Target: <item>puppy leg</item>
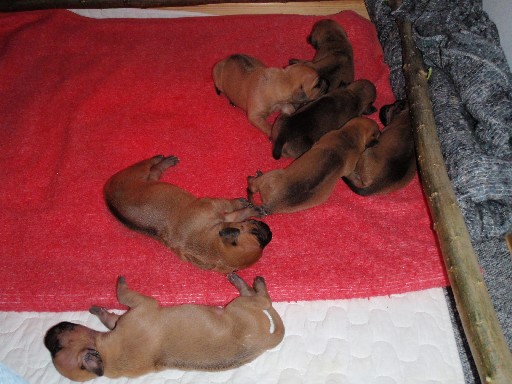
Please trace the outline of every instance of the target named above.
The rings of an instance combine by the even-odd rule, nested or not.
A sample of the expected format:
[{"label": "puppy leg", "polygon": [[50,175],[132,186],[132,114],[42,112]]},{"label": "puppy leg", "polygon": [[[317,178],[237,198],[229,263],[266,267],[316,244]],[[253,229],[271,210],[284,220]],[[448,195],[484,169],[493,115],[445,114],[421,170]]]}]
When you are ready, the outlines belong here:
[{"label": "puppy leg", "polygon": [[105,307],[92,306],[89,310],[90,313],[97,316],[100,320],[107,328],[111,330],[115,327],[118,320],[121,316],[107,311]]},{"label": "puppy leg", "polygon": [[270,298],[264,278],[260,276],[256,276],[253,283],[253,287],[250,287],[243,279],[233,272],[227,275],[228,279],[239,291],[241,296],[259,296],[264,297],[270,300]]},{"label": "puppy leg", "polygon": [[267,115],[259,112],[253,113],[255,112],[249,112],[248,115],[248,119],[251,123],[262,131],[267,137],[271,137],[271,131],[272,127],[270,123],[265,119],[267,119]]},{"label": "puppy leg", "polygon": [[256,295],[256,291],[251,287],[240,277],[235,273],[233,272],[227,275],[227,277],[231,284],[236,287],[238,291],[239,291],[241,296],[254,296]]},{"label": "puppy leg", "polygon": [[252,217],[257,217],[259,218],[265,216],[266,214],[264,210],[260,207],[251,204],[245,208],[241,209],[231,212],[224,214],[224,222],[242,222]]},{"label": "puppy leg", "polygon": [[119,304],[125,305],[131,308],[134,308],[141,305],[149,305],[158,306],[157,302],[154,298],[142,295],[136,292],[129,289],[127,285],[126,280],[124,276],[120,276],[117,281],[117,296]]},{"label": "puppy leg", "polygon": [[255,176],[248,176],[247,179],[247,185],[248,183],[247,192],[248,200],[251,204],[255,204],[254,195],[255,194],[259,192],[259,190],[257,186],[256,179],[263,175],[263,173],[259,170],[258,169]]},{"label": "puppy leg", "polygon": [[165,157],[161,155],[152,158],[152,164],[149,171],[148,180],[155,181],[159,180],[163,172],[170,167],[174,166],[178,164],[179,160],[176,156],[172,156]]},{"label": "puppy leg", "polygon": [[267,298],[270,299],[270,297],[267,288],[264,278],[260,276],[256,276],[253,283],[253,288],[258,296],[262,296]]},{"label": "puppy leg", "polygon": [[224,222],[241,222],[246,220],[251,217],[262,217],[263,212],[258,207],[254,206],[251,202],[246,199],[242,198],[237,198],[239,199],[224,200],[224,205],[222,209],[224,213]]},{"label": "puppy leg", "polygon": [[244,198],[238,198],[234,199],[228,200],[228,203],[226,211],[229,212],[233,212],[251,206],[251,204],[249,200]]}]

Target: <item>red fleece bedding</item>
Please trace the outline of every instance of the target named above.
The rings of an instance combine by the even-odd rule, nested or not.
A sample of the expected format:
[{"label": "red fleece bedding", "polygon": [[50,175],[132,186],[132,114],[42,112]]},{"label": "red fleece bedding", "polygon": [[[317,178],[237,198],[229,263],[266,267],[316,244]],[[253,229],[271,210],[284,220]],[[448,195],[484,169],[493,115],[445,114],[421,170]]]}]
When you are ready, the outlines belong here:
[{"label": "red fleece bedding", "polygon": [[[180,260],[159,242],[130,230],[114,219],[105,206],[102,193],[104,182],[118,170],[155,154],[175,154],[182,162],[165,174],[164,178],[199,196],[224,197],[245,197],[246,175],[288,165],[288,160],[273,161],[270,142],[248,122],[243,112],[215,94],[210,72],[214,63],[232,53],[241,52],[258,57],[270,66],[285,66],[290,57],[311,58],[315,50],[305,42],[312,25],[320,17],[288,15],[238,16],[172,19],[87,19],[64,10],[0,15],[0,168],[2,175],[0,198],[1,242],[0,275],[0,310],[35,311],[83,310],[95,303],[117,308],[115,285],[117,275],[126,275],[130,286],[167,304],[188,302],[224,304],[237,294],[223,275],[198,269]],[[383,295],[446,285],[447,281],[418,177],[404,189],[389,195],[363,198],[354,194],[340,181],[326,205],[294,214],[266,217],[274,236],[259,262],[239,275],[251,281],[257,274],[265,277],[274,301],[332,299]],[[331,16],[345,28],[354,48],[356,77],[374,81],[378,90],[377,107],[393,101],[386,64],[372,24],[351,11]]]}]

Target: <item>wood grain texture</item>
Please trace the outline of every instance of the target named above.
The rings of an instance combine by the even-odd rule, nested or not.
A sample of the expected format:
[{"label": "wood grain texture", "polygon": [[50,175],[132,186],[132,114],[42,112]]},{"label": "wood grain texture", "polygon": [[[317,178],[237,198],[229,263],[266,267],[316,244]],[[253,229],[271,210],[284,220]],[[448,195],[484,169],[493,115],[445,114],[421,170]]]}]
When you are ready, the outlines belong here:
[{"label": "wood grain texture", "polygon": [[0,2],[0,12],[8,12],[50,9],[96,9],[119,8],[148,8],[169,9],[219,15],[254,14],[290,14],[313,15],[327,15],[337,13],[344,10],[352,10],[369,19],[363,0],[310,1],[306,2],[293,0],[277,2],[267,2],[263,0],[250,1],[246,0],[12,0],[7,2]]},{"label": "wood grain texture", "polygon": [[259,14],[289,14],[312,15],[328,15],[347,10],[351,10],[368,19],[369,17],[365,6],[363,0],[339,0],[337,1],[296,2],[282,3],[235,3],[209,4],[193,6],[179,7],[166,7],[161,9],[197,12],[215,15]]}]

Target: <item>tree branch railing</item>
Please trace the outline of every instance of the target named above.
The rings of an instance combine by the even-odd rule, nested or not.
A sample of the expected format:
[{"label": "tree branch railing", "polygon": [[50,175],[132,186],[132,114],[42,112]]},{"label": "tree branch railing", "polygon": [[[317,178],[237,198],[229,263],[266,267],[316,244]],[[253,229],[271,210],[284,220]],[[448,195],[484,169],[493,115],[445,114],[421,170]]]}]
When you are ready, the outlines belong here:
[{"label": "tree branch railing", "polygon": [[[397,20],[402,46],[403,68],[406,84],[406,92],[410,106],[411,120],[414,133],[419,169],[423,187],[433,219],[436,232],[458,311],[470,349],[482,383],[503,384],[512,384],[512,356],[505,339],[481,272],[477,257],[471,243],[470,237],[444,164],[432,109],[426,72],[421,54],[415,45],[412,32],[412,26],[409,21]],[[390,4],[394,10],[400,5],[401,0],[390,0]]]}]

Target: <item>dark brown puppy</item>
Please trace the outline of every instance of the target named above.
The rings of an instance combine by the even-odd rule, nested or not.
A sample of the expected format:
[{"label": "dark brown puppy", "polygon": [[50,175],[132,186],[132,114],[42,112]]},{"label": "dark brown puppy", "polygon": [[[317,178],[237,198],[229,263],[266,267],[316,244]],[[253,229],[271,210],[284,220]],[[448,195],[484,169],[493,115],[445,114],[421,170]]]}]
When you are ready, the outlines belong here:
[{"label": "dark brown puppy", "polygon": [[376,88],[369,80],[356,80],[344,89],[340,88],[334,90],[314,101],[306,105],[290,115],[282,114],[275,122],[272,130],[273,148],[273,157],[278,160],[281,156],[286,157],[297,158],[305,152],[326,133],[339,128],[352,118],[374,112],[373,103],[376,97]]},{"label": "dark brown puppy", "polygon": [[248,200],[255,203],[253,194],[260,193],[261,207],[265,214],[282,213],[289,213],[307,209],[321,204],[328,199],[340,177],[352,173],[361,154],[365,148],[377,144],[380,132],[378,126],[374,121],[363,117],[359,117],[351,120],[341,128],[327,133],[306,152],[300,157],[295,160],[285,169],[274,170],[264,174],[260,172],[255,176],[248,176]]},{"label": "dark brown puppy", "polygon": [[354,73],[353,50],[345,31],[336,21],[329,19],[324,19],[315,23],[310,34],[307,39],[308,43],[315,47],[316,53],[311,61],[307,61],[296,59],[291,59],[289,64],[302,63],[310,65],[315,69],[321,78],[326,79],[329,85],[328,92],[341,86],[346,86],[354,81]]},{"label": "dark brown puppy", "polygon": [[64,376],[75,381],[86,381],[103,375],[110,378],[135,377],[163,369],[202,370],[214,371],[230,369],[250,362],[265,351],[278,345],[284,337],[284,326],[282,320],[273,307],[263,278],[256,277],[252,289],[234,273],[227,276],[241,294],[225,307],[194,305],[184,305],[161,307],[154,298],[142,295],[129,289],[123,277],[118,278],[117,289],[118,302],[131,308],[122,315],[111,313],[102,307],[92,306],[90,312],[98,317],[111,332],[99,332],[78,324],[62,322],[49,329],[44,341],[51,354],[56,369]]},{"label": "dark brown puppy", "polygon": [[397,190],[407,185],[416,173],[416,159],[413,135],[410,124],[408,103],[404,100],[400,100],[391,105],[383,106],[380,111],[380,119],[385,126],[379,139],[379,144],[364,151],[359,160],[354,171],[343,178],[347,185],[356,193],[363,196],[387,193]]},{"label": "dark brown puppy", "polygon": [[278,111],[289,113],[293,112],[298,106],[318,97],[326,91],[327,86],[325,81],[321,80],[316,71],[309,66],[302,64],[291,65],[285,68],[269,68],[256,58],[240,54],[234,54],[214,65],[213,72],[213,78],[217,94],[223,93],[232,104],[246,111],[249,121],[269,137],[271,132],[271,124],[266,120],[273,112]]},{"label": "dark brown puppy", "polygon": [[172,250],[181,258],[201,268],[226,273],[248,267],[261,257],[263,249],[271,239],[271,231],[265,223],[247,219],[260,214],[246,199],[197,198],[180,188],[171,184],[158,181],[162,173],[168,168],[178,163],[178,159],[173,156],[155,156],[125,169],[111,177],[106,184],[104,189],[106,201],[113,214],[123,223],[133,229],[139,230],[156,238]]}]

